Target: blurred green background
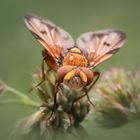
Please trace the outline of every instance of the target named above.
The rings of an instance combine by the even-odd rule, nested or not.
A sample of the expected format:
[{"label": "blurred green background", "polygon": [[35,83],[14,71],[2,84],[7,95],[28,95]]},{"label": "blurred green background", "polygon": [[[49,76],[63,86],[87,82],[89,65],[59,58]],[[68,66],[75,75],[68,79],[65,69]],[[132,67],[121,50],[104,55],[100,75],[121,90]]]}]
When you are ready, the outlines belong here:
[{"label": "blurred green background", "polygon": [[[140,28],[140,1],[136,0],[116,0],[118,1],[109,0],[52,0],[0,0],[0,78],[7,84],[28,94],[28,89],[30,89],[32,81],[31,73],[35,71],[38,68],[40,68],[41,62],[41,46],[37,43],[33,37],[27,30],[23,21],[23,17],[26,13],[30,12],[52,21],[56,24],[63,28],[67,31],[76,39],[77,36],[84,32],[98,30],[108,28],[115,28],[119,29],[123,31],[127,34],[127,42],[125,45],[125,47],[110,59],[106,61],[97,68],[102,71],[111,67],[122,67],[128,69],[134,70],[139,68],[139,64],[140,50],[139,46],[140,42],[139,34]],[[129,140],[133,139],[135,140],[140,138],[139,132],[140,128],[139,121],[137,121],[116,129],[106,130],[101,128],[95,124],[86,123],[84,124],[86,129],[89,133],[90,138],[96,140],[100,139],[111,140],[125,139]],[[6,105],[4,106],[0,106],[0,140],[6,140],[10,139],[10,134],[17,120],[30,114],[36,111],[23,106],[15,105]]]}]

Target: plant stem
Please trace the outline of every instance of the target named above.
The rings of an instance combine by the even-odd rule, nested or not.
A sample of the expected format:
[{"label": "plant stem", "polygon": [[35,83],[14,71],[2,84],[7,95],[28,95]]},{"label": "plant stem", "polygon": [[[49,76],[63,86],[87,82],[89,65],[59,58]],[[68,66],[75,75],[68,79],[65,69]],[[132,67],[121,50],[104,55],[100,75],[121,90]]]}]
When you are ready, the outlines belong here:
[{"label": "plant stem", "polygon": [[21,92],[11,87],[6,85],[6,90],[14,94],[19,97],[20,97],[19,103],[21,103],[28,106],[35,107],[39,107],[39,103],[34,101],[28,97],[28,96]]}]

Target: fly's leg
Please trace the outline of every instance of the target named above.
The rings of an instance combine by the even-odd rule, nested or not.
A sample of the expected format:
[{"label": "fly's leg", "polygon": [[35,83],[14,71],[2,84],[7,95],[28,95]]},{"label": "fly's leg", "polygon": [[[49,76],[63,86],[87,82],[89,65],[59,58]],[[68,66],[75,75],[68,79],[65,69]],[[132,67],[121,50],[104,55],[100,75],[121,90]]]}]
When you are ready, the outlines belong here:
[{"label": "fly's leg", "polygon": [[88,88],[84,87],[83,91],[84,90],[86,95],[89,102],[92,106],[95,106],[91,101],[88,94],[93,87],[96,83],[98,80],[100,76],[100,73],[98,71],[94,71],[96,72],[93,72],[94,77],[96,77],[96,79],[91,83],[92,84],[87,87]]},{"label": "fly's leg", "polygon": [[52,116],[55,111],[55,110],[57,107],[57,94],[59,93],[58,90],[59,92],[59,87],[60,83],[56,81],[55,87],[54,98],[54,105],[53,103],[52,111],[50,115],[46,120],[47,121],[49,121],[50,120]]},{"label": "fly's leg", "polygon": [[[35,89],[43,83],[46,79],[45,72],[44,73],[44,68],[46,57],[44,57],[42,61],[41,70],[41,76],[42,80],[36,85],[29,90],[29,92],[33,91]],[[49,72],[51,70],[49,69],[46,71]]]},{"label": "fly's leg", "polygon": [[100,73],[98,71],[94,71],[96,72],[93,72],[94,77],[96,77],[96,78],[87,88],[87,92],[89,92],[96,83],[98,80],[100,76]]},{"label": "fly's leg", "polygon": [[92,106],[94,106],[94,105],[91,101],[88,95],[88,92],[86,88],[85,87],[83,88],[84,94],[82,95],[72,102],[71,111],[73,109],[74,103],[78,102],[80,100],[84,97],[87,96],[87,99]]},{"label": "fly's leg", "polygon": [[78,101],[84,97],[87,96],[87,98],[89,102],[92,106],[95,106],[91,101],[89,97],[88,93],[92,88],[95,84],[99,78],[100,77],[100,73],[96,71],[94,72],[93,73],[95,78],[96,76],[96,79],[91,83],[92,84],[87,87],[83,87],[84,94],[79,97],[72,103],[72,107],[70,108],[73,108],[74,103]]}]

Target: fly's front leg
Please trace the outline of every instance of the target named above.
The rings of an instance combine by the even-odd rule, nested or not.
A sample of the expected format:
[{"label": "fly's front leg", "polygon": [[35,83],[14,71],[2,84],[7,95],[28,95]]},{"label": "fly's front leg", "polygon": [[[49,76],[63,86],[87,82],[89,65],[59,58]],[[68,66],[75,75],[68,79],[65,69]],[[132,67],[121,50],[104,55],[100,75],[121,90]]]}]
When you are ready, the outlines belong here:
[{"label": "fly's front leg", "polygon": [[57,80],[55,84],[54,97],[54,103],[52,109],[52,111],[50,115],[46,120],[47,121],[49,121],[50,120],[52,116],[55,111],[55,110],[57,107],[57,96],[59,89],[60,84]]},{"label": "fly's front leg", "polygon": [[[44,82],[46,78],[44,70],[45,61],[46,57],[44,57],[42,61],[41,70],[41,79],[42,79],[38,84],[31,88],[29,92],[30,92],[35,89],[39,86]],[[49,70],[48,71],[49,73]]]},{"label": "fly's front leg", "polygon": [[95,106],[90,99],[89,94],[88,96],[88,91],[86,87],[84,87],[83,90],[84,91],[86,96],[87,96],[87,99],[92,106],[94,107]]},{"label": "fly's front leg", "polygon": [[87,87],[83,87],[84,94],[79,97],[72,103],[72,108],[73,106],[73,104],[81,99],[86,96],[87,96],[87,98],[90,104],[92,104],[92,106],[95,106],[91,101],[88,94],[89,92],[95,84],[99,78],[100,77],[100,73],[96,71],[94,72],[93,73],[93,74],[96,79]]},{"label": "fly's front leg", "polygon": [[98,71],[94,71],[96,72],[93,72],[94,78],[95,78],[97,79],[93,80],[93,82],[88,86],[86,90],[87,90],[88,93],[96,83],[98,80],[100,76],[100,73]]},{"label": "fly's front leg", "polygon": [[83,89],[85,92],[87,96],[88,101],[89,101],[92,106],[96,106],[91,102],[89,95],[88,94],[93,87],[96,83],[98,80],[100,76],[100,73],[98,71],[94,71],[96,72],[93,72],[94,77],[96,78],[88,87],[84,87]]},{"label": "fly's front leg", "polygon": [[91,101],[88,95],[88,92],[86,86],[85,88],[84,86],[82,91],[85,93],[72,102],[71,111],[72,111],[74,104],[75,103],[82,99],[83,97],[87,96],[87,99],[92,106],[94,106],[94,105]]}]

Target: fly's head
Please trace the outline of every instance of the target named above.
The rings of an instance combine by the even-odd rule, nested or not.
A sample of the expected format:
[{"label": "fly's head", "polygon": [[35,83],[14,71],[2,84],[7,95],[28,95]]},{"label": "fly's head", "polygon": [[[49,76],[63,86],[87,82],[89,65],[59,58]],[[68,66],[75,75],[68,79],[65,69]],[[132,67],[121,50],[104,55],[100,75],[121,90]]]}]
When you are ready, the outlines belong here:
[{"label": "fly's head", "polygon": [[84,67],[80,67],[72,66],[65,65],[65,66],[60,67],[57,72],[57,76],[59,81],[67,85],[69,88],[74,89],[78,89],[84,87],[88,85],[92,82],[94,77],[93,72],[89,69]]}]

